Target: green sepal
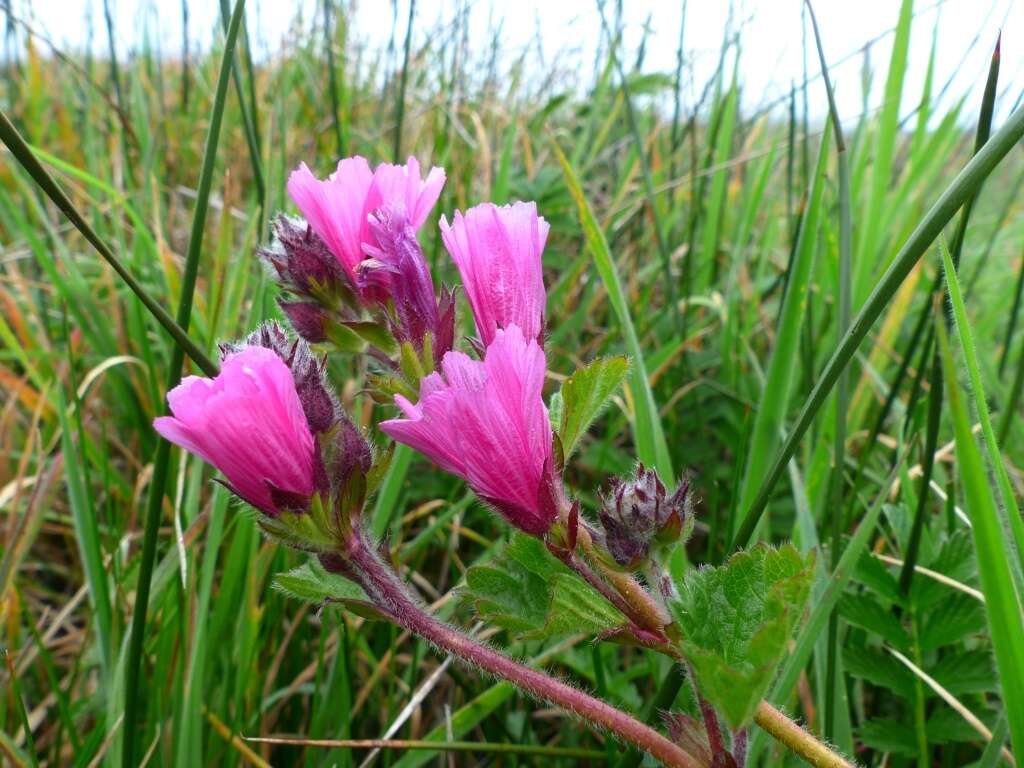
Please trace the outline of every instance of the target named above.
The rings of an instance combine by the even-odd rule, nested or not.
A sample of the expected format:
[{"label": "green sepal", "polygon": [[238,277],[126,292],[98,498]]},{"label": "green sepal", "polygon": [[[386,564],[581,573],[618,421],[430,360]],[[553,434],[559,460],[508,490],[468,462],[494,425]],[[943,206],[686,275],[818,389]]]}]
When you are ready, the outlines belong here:
[{"label": "green sepal", "polygon": [[401,343],[399,350],[399,366],[401,371],[407,382],[414,383],[417,387],[419,381],[426,373],[421,360],[419,356],[411,342],[405,341]]},{"label": "green sepal", "polygon": [[376,347],[389,357],[397,353],[399,348],[398,344],[387,327],[373,321],[349,321],[342,324],[365,342]]},{"label": "green sepal", "polygon": [[327,338],[339,351],[354,354],[359,354],[366,350],[367,341],[347,324],[329,319],[324,324],[324,333]]},{"label": "green sepal", "polygon": [[340,540],[340,532],[333,515],[331,515],[320,494],[313,494],[307,511],[297,512],[283,511],[274,517],[262,515],[258,518],[259,525],[269,536],[291,547],[305,551],[326,553],[335,551]]},{"label": "green sepal", "polygon": [[435,370],[433,344],[433,335],[429,330],[424,335],[422,341],[422,349],[419,356],[421,366],[426,376]]},{"label": "green sepal", "polygon": [[367,376],[368,392],[375,402],[385,405],[393,405],[395,394],[400,394],[411,402],[418,401],[418,393],[401,377],[391,374],[371,374]]}]

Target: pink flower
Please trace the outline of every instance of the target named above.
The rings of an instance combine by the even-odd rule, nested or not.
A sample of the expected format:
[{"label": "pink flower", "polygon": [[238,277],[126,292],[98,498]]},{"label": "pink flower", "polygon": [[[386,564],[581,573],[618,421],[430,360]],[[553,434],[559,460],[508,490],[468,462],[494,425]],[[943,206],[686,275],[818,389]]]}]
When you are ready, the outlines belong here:
[{"label": "pink flower", "polygon": [[532,535],[545,533],[557,516],[560,491],[556,488],[552,458],[552,430],[542,394],[545,371],[545,354],[534,339],[526,340],[518,326],[514,325],[496,332],[482,363],[458,351],[447,352],[441,363],[443,375],[435,372],[421,380],[419,402],[415,405],[399,395],[394,399],[405,417],[380,423],[381,429],[397,441],[419,450],[443,469],[464,479],[482,499],[494,506],[510,523]]},{"label": "pink flower", "polygon": [[536,203],[517,203],[500,207],[488,202],[471,208],[464,215],[456,211],[451,226],[443,216],[440,223],[444,244],[458,267],[475,319],[478,334],[485,346],[490,344],[497,330],[516,323],[528,339],[539,339],[543,330],[546,296],[543,281],[541,256],[549,229],[547,222],[537,215]]},{"label": "pink flower", "polygon": [[173,416],[157,417],[153,426],[163,437],[202,458],[224,474],[232,490],[251,505],[272,516],[309,498],[313,493],[316,461],[314,441],[292,373],[285,361],[274,350],[260,346],[243,346],[224,358],[221,371],[214,379],[190,376],[168,393],[167,399]]},{"label": "pink flower", "polygon": [[362,245],[368,234],[366,199],[374,176],[365,158],[357,156],[339,161],[336,171],[323,181],[317,179],[303,162],[289,177],[287,188],[289,194],[315,233],[321,238],[350,277],[354,279],[356,266],[363,260]]},{"label": "pink flower", "polygon": [[290,176],[287,185],[289,194],[315,233],[323,240],[353,281],[356,281],[358,265],[366,258],[364,245],[376,246],[368,221],[371,214],[386,204],[402,204],[413,230],[418,230],[435,204],[445,181],[444,169],[433,167],[424,181],[421,177],[419,163],[411,156],[405,165],[380,164],[372,173],[366,159],[360,156],[340,160],[336,171],[325,180],[318,180],[303,162]]}]

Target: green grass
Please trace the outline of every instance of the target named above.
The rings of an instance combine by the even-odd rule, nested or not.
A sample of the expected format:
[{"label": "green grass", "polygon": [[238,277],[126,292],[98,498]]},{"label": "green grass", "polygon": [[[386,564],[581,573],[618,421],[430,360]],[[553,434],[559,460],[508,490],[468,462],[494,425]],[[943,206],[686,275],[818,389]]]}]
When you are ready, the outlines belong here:
[{"label": "green grass", "polygon": [[[358,766],[364,750],[244,741],[244,736],[379,739],[442,660],[424,643],[342,611],[299,603],[270,588],[273,576],[302,560],[267,541],[214,483],[212,470],[159,442],[150,425],[179,376],[212,370],[217,345],[276,315],[275,287],[253,255],[274,212],[287,207],[286,174],[302,160],[325,172],[342,153],[389,161],[398,151],[446,168],[449,180],[432,219],[482,200],[534,199],[552,227],[547,250],[549,394],[583,362],[618,353],[632,358],[627,386],[578,443],[566,479],[590,516],[607,479],[642,459],[673,481],[688,470],[698,497],[699,528],[676,568],[720,560],[754,537],[818,548],[815,600],[768,698],[869,765],[997,765],[1001,743],[1024,754],[1022,562],[1020,397],[1024,387],[1024,338],[1014,312],[1021,265],[1024,111],[999,121],[974,155],[975,121],[957,101],[938,103],[939,83],[908,94],[910,62],[965,52],[916,49],[911,1],[892,8],[893,54],[872,77],[886,83],[881,110],[842,116],[842,140],[804,114],[804,103],[825,114],[830,90],[817,80],[795,84],[790,113],[751,114],[732,65],[745,51],[743,35],[724,34],[712,81],[696,83],[684,49],[678,74],[638,67],[613,14],[591,19],[606,45],[575,92],[562,77],[528,83],[522,62],[468,54],[460,47],[467,20],[436,29],[402,3],[394,47],[378,53],[364,48],[342,5],[324,0],[312,29],[294,34],[278,57],[253,62],[243,18],[224,5],[213,48],[183,65],[140,38],[133,57],[88,59],[29,38],[3,71],[5,163],[0,164],[0,549],[0,762],[18,765],[254,765]],[[392,738],[459,743],[455,765],[638,764],[638,755],[472,670],[451,664]],[[467,568],[493,558],[508,532],[457,483],[400,448],[369,515],[409,580],[442,615],[470,628],[477,619],[456,594]],[[658,706],[693,712],[693,692],[663,657],[635,648],[580,640],[516,644],[499,632],[492,640],[658,725]],[[338,354],[328,364],[343,403],[363,427],[387,413],[364,394],[366,364]],[[888,651],[891,647],[934,678],[997,734],[991,746]],[[420,745],[414,751],[383,750],[379,766],[446,765],[448,756]],[[430,222],[421,237],[436,278],[453,282],[455,272]],[[750,748],[759,765],[794,765],[754,728]],[[948,288],[952,324],[935,323],[935,293]],[[935,452],[929,483],[922,483],[931,410]],[[959,278],[939,243],[961,239]],[[954,585],[980,590],[983,606]],[[986,82],[957,97],[980,98]],[[821,39],[825,68],[835,52]]]}]

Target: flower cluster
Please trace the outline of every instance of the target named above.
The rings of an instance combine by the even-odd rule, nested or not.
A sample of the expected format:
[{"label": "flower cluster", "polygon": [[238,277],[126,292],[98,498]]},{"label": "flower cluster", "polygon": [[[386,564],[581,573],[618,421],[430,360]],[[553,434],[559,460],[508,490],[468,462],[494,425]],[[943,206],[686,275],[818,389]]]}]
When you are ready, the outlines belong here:
[{"label": "flower cluster", "polygon": [[435,286],[417,235],[438,199],[446,178],[443,170],[433,167],[424,179],[415,158],[402,165],[382,164],[373,169],[363,157],[342,159],[334,173],[321,181],[303,164],[289,176],[288,192],[304,219],[281,215],[273,223],[274,242],[259,254],[271,267],[283,291],[279,304],[297,339],[275,324],[266,324],[240,343],[222,346],[222,371],[213,379],[189,377],[167,396],[172,415],[155,420],[159,433],[220,469],[230,490],[260,512],[264,522],[341,505],[353,477],[370,474],[374,456],[364,437],[343,412],[326,379],[326,359],[315,358],[309,345],[326,345],[342,351],[367,351],[379,366],[369,380],[378,400],[396,404],[401,415],[379,424],[385,434],[420,451],[440,467],[464,479],[483,501],[522,531],[543,536],[567,506],[553,455],[552,428],[543,396],[547,360],[543,349],[545,306],[542,255],[549,228],[533,202],[499,206],[486,203],[440,220],[440,235],[461,276],[476,327],[471,356],[456,349],[454,290]]},{"label": "flower cluster", "polygon": [[[374,170],[363,157],[342,159],[334,173],[321,181],[303,164],[289,177],[288,192],[304,219],[281,215],[273,222],[274,243],[260,252],[283,288],[279,306],[298,338],[292,338],[277,324],[264,325],[241,343],[222,346],[223,368],[215,379],[190,377],[167,396],[173,416],[156,419],[159,433],[219,468],[233,492],[261,512],[264,527],[294,545],[320,552],[337,550],[357,521],[372,475],[379,475],[390,453],[375,457],[362,433],[343,412],[326,379],[326,357],[314,357],[310,344],[345,352],[367,352],[375,370],[367,378],[376,401],[397,407],[399,414],[378,424],[383,434],[422,453],[442,469],[465,480],[481,500],[519,530],[548,539],[549,546],[571,562],[579,525],[578,506],[565,496],[560,455],[543,395],[546,374],[543,254],[550,227],[531,201],[501,206],[484,203],[439,220],[439,234],[460,275],[476,329],[467,353],[456,349],[454,291],[444,285],[437,291],[417,236],[446,183],[444,171],[435,167],[424,177],[415,158],[403,165],[379,164]],[[691,521],[686,485],[670,496],[655,474],[641,467],[634,481],[616,481],[598,516],[603,529],[592,536],[617,566],[632,568],[645,561],[659,542],[678,538]]]},{"label": "flower cluster", "polygon": [[446,179],[443,170],[434,167],[423,180],[417,161],[411,157],[406,165],[381,164],[373,171],[364,157],[345,158],[326,180],[318,180],[304,163],[289,176],[288,191],[305,220],[279,215],[274,224],[275,241],[260,254],[272,266],[287,296],[278,302],[298,334],[311,344],[331,341],[346,351],[359,351],[371,344],[382,357],[393,353],[392,343],[408,343],[420,357],[427,347],[426,364],[432,367],[452,346],[454,338],[454,302],[451,292],[443,290],[436,298],[432,279],[416,236],[437,200]]}]

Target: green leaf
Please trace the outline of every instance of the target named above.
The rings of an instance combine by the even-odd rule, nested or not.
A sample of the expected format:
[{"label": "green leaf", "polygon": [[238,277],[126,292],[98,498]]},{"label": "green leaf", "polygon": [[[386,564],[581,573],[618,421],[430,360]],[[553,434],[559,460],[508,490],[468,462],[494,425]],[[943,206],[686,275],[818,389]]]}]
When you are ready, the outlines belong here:
[{"label": "green leaf", "polygon": [[855,579],[877,595],[887,600],[901,605],[906,602],[900,593],[897,579],[890,571],[888,566],[869,552],[865,552],[858,560],[855,571]]},{"label": "green leaf", "polygon": [[883,689],[888,690],[906,699],[912,699],[915,695],[915,681],[911,672],[892,655],[872,648],[856,647],[847,647],[843,652],[843,660],[845,671],[854,677],[865,680]]},{"label": "green leaf", "polygon": [[662,478],[674,477],[671,458],[658,409],[648,377],[646,365],[638,334],[632,320],[628,301],[605,235],[587,199],[574,169],[558,144],[553,141],[552,149],[561,167],[567,188],[577,207],[581,225],[595,264],[625,337],[627,350],[632,359],[630,386],[634,400],[635,414],[633,428],[638,457],[647,465],[655,468]]},{"label": "green leaf", "polygon": [[626,376],[629,368],[628,360],[623,357],[597,358],[585,367],[577,369],[563,384],[561,390],[561,413],[558,433],[562,442],[565,460],[571,456],[581,436],[603,409],[611,396],[619,387]]},{"label": "green leaf", "polygon": [[532,537],[515,535],[502,553],[487,565],[472,566],[466,573],[466,586],[462,591],[462,597],[473,604],[479,617],[486,622],[508,630],[521,639],[538,639],[581,633],[596,636],[621,626],[624,622],[622,615],[595,590],[550,554],[542,542]]},{"label": "green leaf", "polygon": [[957,653],[947,653],[929,670],[929,674],[941,685],[952,694],[956,696],[971,693],[983,693],[999,691],[991,653],[986,650],[970,650]]},{"label": "green leaf", "polygon": [[879,636],[903,651],[909,646],[909,638],[906,631],[895,615],[872,596],[862,593],[844,595],[839,605],[840,615],[848,622]]},{"label": "green leaf", "polygon": [[913,756],[917,754],[917,746],[913,732],[905,723],[889,720],[874,719],[864,723],[858,730],[858,737],[863,744],[880,752],[885,752],[908,756]]},{"label": "green leaf", "polygon": [[535,638],[565,635],[582,632],[589,635],[596,635],[624,624],[622,614],[603,598],[588,584],[574,574],[566,572],[555,576],[551,586],[550,608],[543,627],[524,636],[526,638]]},{"label": "green leaf", "polygon": [[805,559],[790,543],[778,549],[763,545],[735,554],[723,566],[692,571],[678,585],[680,596],[671,607],[684,636],[680,646],[694,670],[700,690],[720,711],[734,730],[744,726],[750,719],[771,682],[784,654],[793,629],[802,615],[809,593],[813,572],[813,555]]},{"label": "green leaf", "polygon": [[326,602],[340,603],[353,612],[367,618],[382,618],[380,614],[360,586],[343,576],[327,571],[316,558],[311,558],[306,563],[287,572],[276,574],[273,580],[273,587],[287,596],[307,602],[321,603]]},{"label": "green leaf", "polygon": [[953,593],[930,610],[924,619],[920,634],[919,641],[922,653],[927,653],[943,646],[954,644],[985,630],[986,622],[983,605],[973,597],[960,593]]},{"label": "green leaf", "polygon": [[[979,733],[959,713],[948,707],[937,708],[927,721],[926,728],[929,742],[933,744],[944,744],[974,742],[979,741]],[[976,709],[972,712],[990,729],[996,719],[992,710]]]}]

